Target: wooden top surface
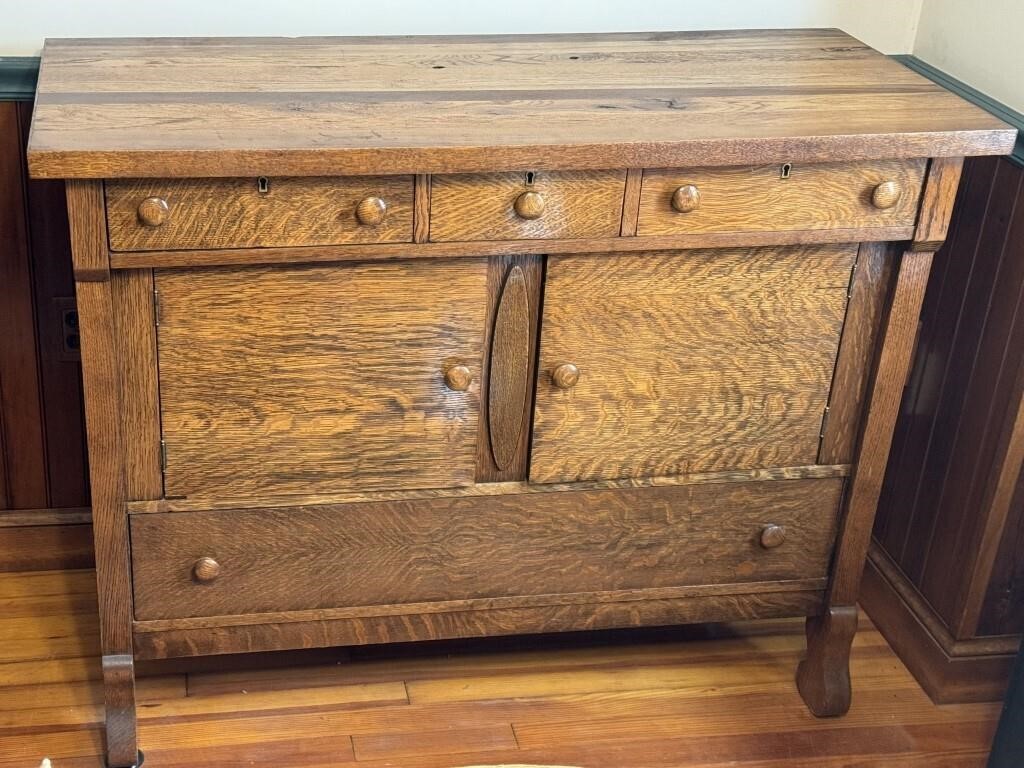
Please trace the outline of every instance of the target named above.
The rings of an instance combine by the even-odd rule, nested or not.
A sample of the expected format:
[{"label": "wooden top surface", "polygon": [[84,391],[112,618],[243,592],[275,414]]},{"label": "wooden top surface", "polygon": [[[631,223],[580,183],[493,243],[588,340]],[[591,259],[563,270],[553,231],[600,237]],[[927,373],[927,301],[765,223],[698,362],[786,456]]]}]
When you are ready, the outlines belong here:
[{"label": "wooden top surface", "polygon": [[1016,131],[987,113],[838,30],[767,31],[407,38],[73,39],[48,40],[44,48],[29,148],[30,171],[39,177],[306,175],[673,166],[1009,153]]}]

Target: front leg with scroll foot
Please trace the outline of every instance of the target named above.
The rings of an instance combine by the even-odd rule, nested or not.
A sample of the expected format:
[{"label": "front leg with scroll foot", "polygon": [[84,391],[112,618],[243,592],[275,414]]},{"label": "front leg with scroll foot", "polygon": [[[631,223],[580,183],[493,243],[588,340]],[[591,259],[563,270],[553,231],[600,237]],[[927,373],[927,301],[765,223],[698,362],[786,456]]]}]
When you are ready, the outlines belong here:
[{"label": "front leg with scroll foot", "polygon": [[798,667],[796,681],[801,696],[812,713],[819,717],[831,717],[844,715],[849,710],[851,699],[851,688],[849,672],[849,659],[852,642],[857,629],[858,613],[856,606],[829,607],[821,616],[808,617],[806,625],[807,645],[807,655]]},{"label": "front leg with scroll foot", "polygon": [[102,664],[105,698],[106,722],[106,746],[107,768],[128,768],[139,765],[141,756],[138,750],[135,699],[135,683],[133,658],[130,654],[103,655]]}]

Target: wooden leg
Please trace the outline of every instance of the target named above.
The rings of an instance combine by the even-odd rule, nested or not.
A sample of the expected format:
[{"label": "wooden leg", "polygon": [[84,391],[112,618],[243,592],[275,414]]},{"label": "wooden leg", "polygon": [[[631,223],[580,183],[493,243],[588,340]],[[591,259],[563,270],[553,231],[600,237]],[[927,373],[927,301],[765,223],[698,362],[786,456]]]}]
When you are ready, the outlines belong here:
[{"label": "wooden leg", "polygon": [[831,717],[844,715],[848,711],[851,700],[851,688],[849,672],[849,659],[852,642],[857,628],[858,612],[855,606],[830,607],[823,615],[808,618],[806,626],[807,640],[807,655],[798,667],[796,680],[799,691],[810,711],[818,717]]},{"label": "wooden leg", "polygon": [[138,763],[137,726],[135,704],[135,683],[133,657],[129,655],[107,655],[102,657],[102,664],[105,698],[106,720],[106,751],[108,768],[130,768]]}]

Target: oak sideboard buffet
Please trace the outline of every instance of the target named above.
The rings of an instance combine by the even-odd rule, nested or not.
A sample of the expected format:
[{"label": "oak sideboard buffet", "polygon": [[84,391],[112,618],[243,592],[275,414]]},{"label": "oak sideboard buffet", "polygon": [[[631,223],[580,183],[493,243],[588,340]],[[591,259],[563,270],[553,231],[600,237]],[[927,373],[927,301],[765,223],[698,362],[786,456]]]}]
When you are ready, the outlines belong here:
[{"label": "oak sideboard buffet", "polygon": [[66,179],[83,355],[110,766],[137,763],[134,660],[292,648],[769,617],[807,616],[808,651],[796,674],[799,691],[815,715],[843,715],[851,699],[848,666],[860,577],[933,251],[943,242],[964,156],[1009,153],[1016,133],[1005,124],[837,30],[424,38],[50,40],[44,48],[28,157],[34,176]]}]

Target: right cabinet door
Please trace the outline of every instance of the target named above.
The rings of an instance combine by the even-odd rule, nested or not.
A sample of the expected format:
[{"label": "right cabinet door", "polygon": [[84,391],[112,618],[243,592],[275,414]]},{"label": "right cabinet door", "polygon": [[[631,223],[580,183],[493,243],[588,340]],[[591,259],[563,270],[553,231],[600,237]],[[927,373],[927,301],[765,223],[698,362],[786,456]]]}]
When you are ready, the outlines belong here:
[{"label": "right cabinet door", "polygon": [[847,295],[858,246],[852,244],[593,255],[551,256],[547,268],[530,473],[531,481],[544,483],[598,480],[815,464],[847,303]]}]

